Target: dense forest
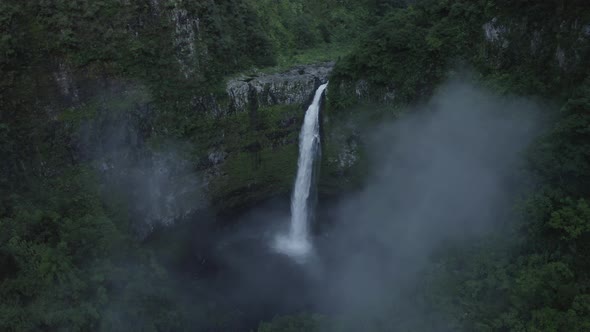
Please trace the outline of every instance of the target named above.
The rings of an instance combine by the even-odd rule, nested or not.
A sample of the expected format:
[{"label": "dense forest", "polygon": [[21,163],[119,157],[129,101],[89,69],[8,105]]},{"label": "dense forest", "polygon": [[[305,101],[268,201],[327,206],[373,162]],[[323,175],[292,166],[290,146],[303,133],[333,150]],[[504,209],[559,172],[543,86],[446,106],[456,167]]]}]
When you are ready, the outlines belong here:
[{"label": "dense forest", "polygon": [[[313,0],[75,0],[0,1],[0,331],[346,331],[590,331],[590,5],[583,1],[480,0],[476,1]],[[225,94],[227,81],[238,75],[260,75],[325,61],[335,61],[323,111],[327,138],[340,122],[370,124],[403,117],[427,103],[448,80],[466,80],[499,98],[527,98],[541,104],[543,128],[523,152],[525,160],[515,179],[518,189],[508,195],[508,207],[494,215],[496,227],[467,241],[443,241],[412,280],[411,287],[399,290],[397,281],[382,281],[377,307],[361,309],[355,316],[343,311],[268,306],[252,316],[225,298],[213,268],[186,257],[187,248],[205,255],[219,232],[231,232],[235,219],[255,204],[288,194],[297,164],[296,147],[278,142],[295,143],[302,113],[298,107],[275,105],[244,113],[215,111],[230,103]],[[361,158],[360,172],[321,171],[320,187],[330,189],[324,200],[331,203],[363,188],[370,158]],[[216,168],[217,155],[228,156],[219,181],[203,171]],[[347,146],[364,146],[358,129],[348,127]],[[321,167],[329,166],[335,143],[326,142]],[[173,183],[161,182],[160,162],[168,166],[165,175],[174,174]],[[150,186],[167,187],[146,201]],[[277,272],[262,266],[258,269],[268,277]],[[165,211],[184,209],[166,220]],[[516,145],[500,136],[491,140]],[[235,223],[247,228],[248,220]],[[249,167],[260,168],[251,176]],[[175,199],[173,208],[164,200]]]}]

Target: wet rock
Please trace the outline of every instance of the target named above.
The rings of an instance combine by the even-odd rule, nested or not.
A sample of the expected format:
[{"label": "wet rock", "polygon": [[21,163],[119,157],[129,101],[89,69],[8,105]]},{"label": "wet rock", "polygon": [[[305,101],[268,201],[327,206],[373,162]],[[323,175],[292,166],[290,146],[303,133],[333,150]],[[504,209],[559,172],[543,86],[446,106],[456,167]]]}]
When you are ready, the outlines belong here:
[{"label": "wet rock", "polygon": [[492,20],[484,24],[482,27],[484,31],[485,37],[488,42],[500,45],[503,48],[508,48],[509,44],[508,40],[505,36],[510,30],[504,25],[499,23],[497,18],[493,18]]},{"label": "wet rock", "polygon": [[211,164],[212,165],[216,165],[220,164],[226,159],[227,155],[227,153],[223,151],[212,151],[214,152],[210,152],[208,156],[208,159]]},{"label": "wet rock", "polygon": [[79,93],[78,88],[74,79],[73,78],[73,74],[71,68],[67,64],[63,62],[59,62],[56,69],[53,74],[53,77],[61,95],[64,98],[70,103],[79,101]]}]

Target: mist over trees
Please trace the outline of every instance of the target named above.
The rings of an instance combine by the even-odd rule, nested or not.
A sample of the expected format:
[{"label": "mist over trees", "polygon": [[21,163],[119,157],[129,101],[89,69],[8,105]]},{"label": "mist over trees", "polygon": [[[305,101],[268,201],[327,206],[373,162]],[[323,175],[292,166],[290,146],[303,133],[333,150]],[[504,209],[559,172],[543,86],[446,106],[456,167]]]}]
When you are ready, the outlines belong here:
[{"label": "mist over trees", "polygon": [[[5,0],[0,3],[0,329],[4,331],[429,331],[589,331],[590,321],[590,6],[584,1],[315,0],[175,0],[33,1]],[[250,78],[298,65],[335,60],[323,112],[326,132],[339,123],[352,134],[344,141],[361,152],[354,160],[367,169],[349,190],[330,197],[320,197],[314,235],[315,257],[302,266],[270,251],[268,241],[288,220],[288,204],[281,195],[245,211],[214,211],[205,188],[212,175],[202,173],[202,165],[223,159],[223,153],[204,150],[202,139],[221,140],[255,112],[227,119],[211,110],[211,105],[222,103],[227,79],[237,74]],[[269,120],[278,123],[276,132],[249,127],[260,135],[279,134],[291,139],[282,126],[292,125],[297,119],[278,120],[268,111]],[[257,154],[255,141],[238,155]]]}]

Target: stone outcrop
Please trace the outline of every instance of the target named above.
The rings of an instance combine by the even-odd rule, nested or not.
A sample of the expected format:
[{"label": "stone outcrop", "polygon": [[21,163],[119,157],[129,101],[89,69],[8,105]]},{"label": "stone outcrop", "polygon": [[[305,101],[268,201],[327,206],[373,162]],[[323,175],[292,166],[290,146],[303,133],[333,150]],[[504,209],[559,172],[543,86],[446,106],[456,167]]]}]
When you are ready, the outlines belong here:
[{"label": "stone outcrop", "polygon": [[230,100],[229,105],[229,112],[242,112],[261,107],[277,105],[303,105],[309,102],[320,85],[328,81],[328,77],[335,63],[331,62],[316,65],[300,66],[295,67],[287,71],[280,73],[255,76],[243,76],[230,80],[227,84],[226,92]]}]

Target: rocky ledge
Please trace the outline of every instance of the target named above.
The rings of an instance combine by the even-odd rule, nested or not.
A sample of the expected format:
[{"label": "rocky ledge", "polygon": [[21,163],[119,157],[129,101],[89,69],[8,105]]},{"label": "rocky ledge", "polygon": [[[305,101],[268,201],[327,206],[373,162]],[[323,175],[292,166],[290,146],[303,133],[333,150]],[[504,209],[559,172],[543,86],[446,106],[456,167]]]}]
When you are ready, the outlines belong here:
[{"label": "rocky ledge", "polygon": [[300,66],[294,67],[287,71],[281,73],[254,75],[249,76],[243,75],[228,81],[226,91],[230,100],[229,108],[230,112],[240,112],[258,109],[261,107],[277,105],[303,105],[307,103],[312,99],[316,89],[322,84],[328,82],[328,77],[334,65],[333,61],[312,65]]}]

